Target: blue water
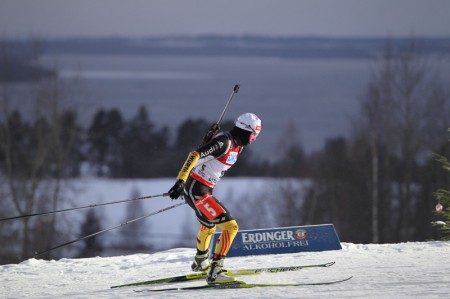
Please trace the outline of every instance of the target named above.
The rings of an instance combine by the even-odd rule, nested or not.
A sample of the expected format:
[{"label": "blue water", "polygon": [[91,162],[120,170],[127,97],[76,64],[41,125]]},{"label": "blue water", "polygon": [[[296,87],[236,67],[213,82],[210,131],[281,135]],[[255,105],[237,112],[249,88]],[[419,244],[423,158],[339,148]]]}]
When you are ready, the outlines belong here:
[{"label": "blue water", "polygon": [[[270,160],[273,156],[290,142],[301,142],[307,152],[321,147],[327,138],[350,134],[351,128],[351,119],[359,113],[359,100],[368,82],[375,63],[369,60],[287,60],[274,58],[174,57],[76,55],[65,55],[54,57],[46,57],[42,60],[48,64],[56,64],[60,70],[61,79],[75,91],[76,96],[67,100],[79,108],[81,122],[88,127],[94,114],[100,108],[119,108],[127,118],[133,116],[141,105],[147,106],[151,120],[159,126],[169,126],[172,130],[187,118],[204,118],[212,123],[217,120],[235,84],[239,83],[242,87],[228,109],[225,119],[233,119],[238,115],[245,112],[253,112],[262,119],[262,131],[256,143],[252,145],[253,151],[259,157]],[[191,136],[198,139],[202,136]],[[78,78],[74,84],[73,78]]]}]

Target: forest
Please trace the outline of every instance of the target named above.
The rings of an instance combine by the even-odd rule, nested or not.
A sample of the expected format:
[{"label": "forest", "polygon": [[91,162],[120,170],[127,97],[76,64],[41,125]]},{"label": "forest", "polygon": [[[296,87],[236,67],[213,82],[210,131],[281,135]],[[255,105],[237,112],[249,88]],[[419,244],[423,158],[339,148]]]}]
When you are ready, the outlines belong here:
[{"label": "forest", "polygon": [[[333,223],[340,232],[341,241],[357,243],[389,243],[438,239],[442,234],[430,223],[440,218],[434,210],[437,202],[433,194],[437,189],[448,189],[450,176],[436,160],[438,156],[450,157],[450,146],[448,132],[450,125],[450,91],[444,81],[436,75],[412,43],[402,51],[393,50],[388,41],[360,101],[360,114],[351,120],[353,129],[349,137],[338,136],[328,139],[320,150],[307,154],[299,141],[282,144],[279,158],[273,162],[251,160],[251,148],[247,149],[237,165],[227,176],[262,176],[309,181],[306,192],[301,193],[293,187],[283,188],[273,210],[273,201],[255,193],[256,198],[250,198],[262,213],[269,211],[278,213],[274,225],[283,226],[296,225],[299,217],[303,224]],[[202,119],[186,119],[174,132],[153,122],[146,107],[139,107],[132,118],[126,120],[118,109],[98,110],[89,125],[84,127],[79,124],[76,110],[64,108],[60,103],[64,90],[56,75],[36,81],[34,117],[25,119],[18,110],[9,110],[8,81],[1,83],[0,112],[0,218],[57,209],[65,199],[62,195],[67,180],[86,175],[108,178],[144,178],[175,177],[188,152],[200,144],[203,136],[211,125]],[[16,262],[32,256],[32,244],[50,247],[65,241],[69,238],[59,227],[60,216],[53,215],[44,219],[24,218],[14,222],[0,222],[2,243],[11,245],[0,248],[0,263]],[[87,231],[99,229],[93,214],[89,214],[80,230]],[[98,248],[94,238],[86,242],[86,248]],[[58,252],[51,252],[45,258],[61,257]],[[91,256],[93,252],[85,249],[79,256]],[[222,129],[230,128],[232,121],[222,123]]]}]

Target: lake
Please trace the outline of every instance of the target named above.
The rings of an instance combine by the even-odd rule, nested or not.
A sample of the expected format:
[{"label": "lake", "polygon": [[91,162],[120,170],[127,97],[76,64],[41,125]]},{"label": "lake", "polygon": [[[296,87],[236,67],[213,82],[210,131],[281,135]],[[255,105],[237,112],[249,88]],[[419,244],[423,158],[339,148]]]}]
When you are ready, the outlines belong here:
[{"label": "lake", "polygon": [[[259,157],[270,160],[289,142],[300,141],[308,152],[321,148],[327,138],[348,134],[351,129],[351,119],[359,113],[359,100],[370,78],[370,74],[376,64],[371,60],[329,59],[325,60],[311,60],[271,58],[225,57],[180,57],[109,55],[60,55],[43,57],[42,61],[49,65],[57,65],[60,78],[72,88],[76,96],[68,98],[80,111],[79,118],[82,125],[89,126],[95,112],[101,108],[119,108],[127,119],[132,117],[140,106],[145,106],[150,114],[150,118],[158,127],[167,126],[172,130],[188,118],[204,118],[212,123],[217,120],[235,84],[239,83],[241,87],[225,115],[225,119],[233,119],[238,115],[245,112],[253,112],[262,119],[262,133],[251,149]],[[444,65],[446,75],[450,73],[450,62]],[[15,103],[24,109],[19,99]],[[203,136],[191,136],[200,140]]]}]

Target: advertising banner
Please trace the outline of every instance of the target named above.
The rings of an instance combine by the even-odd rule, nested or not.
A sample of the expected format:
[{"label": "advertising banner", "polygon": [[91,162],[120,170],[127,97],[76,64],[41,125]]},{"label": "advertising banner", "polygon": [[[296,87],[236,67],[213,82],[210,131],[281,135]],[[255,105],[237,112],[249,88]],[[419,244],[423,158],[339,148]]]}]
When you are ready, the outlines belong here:
[{"label": "advertising banner", "polygon": [[[320,225],[302,226],[239,231],[226,257],[254,255],[275,254],[305,252],[313,252],[342,249],[338,236],[335,230],[334,225],[330,224],[324,224]],[[213,235],[213,239],[211,244],[215,245],[220,235],[219,231]],[[215,249],[211,248],[212,252]]]}]

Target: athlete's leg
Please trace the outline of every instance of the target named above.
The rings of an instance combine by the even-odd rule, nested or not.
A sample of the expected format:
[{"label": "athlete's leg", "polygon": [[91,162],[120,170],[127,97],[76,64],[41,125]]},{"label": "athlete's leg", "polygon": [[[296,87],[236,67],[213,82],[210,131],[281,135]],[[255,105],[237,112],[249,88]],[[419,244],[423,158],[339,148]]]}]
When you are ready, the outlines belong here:
[{"label": "athlete's leg", "polygon": [[230,248],[233,241],[236,236],[239,229],[237,222],[234,219],[229,221],[217,224],[222,231],[222,232],[215,247],[214,255],[214,259],[220,259],[224,258],[227,254]]},{"label": "athlete's leg", "polygon": [[[226,275],[223,271],[223,261],[230,248],[233,241],[238,231],[238,224],[229,212],[212,194],[212,189],[195,181],[190,178],[186,183],[185,192],[185,199],[189,206],[194,210],[201,225],[197,237],[197,254],[192,265],[192,270],[204,270],[210,268],[207,275],[207,283],[226,283],[234,281],[235,277]],[[216,225],[220,227],[222,232],[216,246],[213,261],[210,267],[208,259],[208,251],[211,237],[215,230]]]},{"label": "athlete's leg", "polygon": [[207,227],[200,222],[200,227],[199,231],[197,235],[197,253],[195,257],[194,261],[191,266],[192,270],[197,271],[206,271],[210,266],[208,253],[212,235],[213,235],[216,230],[215,225],[211,227]]},{"label": "athlete's leg", "polygon": [[223,266],[224,260],[238,231],[238,223],[233,219],[228,221],[216,224],[221,228],[222,232],[217,242],[214,253],[213,260],[211,263],[210,268],[207,275],[207,283],[229,283],[234,281],[236,277],[229,276],[223,273]]},{"label": "athlete's leg", "polygon": [[209,247],[211,240],[212,235],[214,234],[216,230],[216,226],[209,227],[209,228],[204,225],[200,223],[200,228],[197,235],[197,254],[206,254],[209,249]]}]

